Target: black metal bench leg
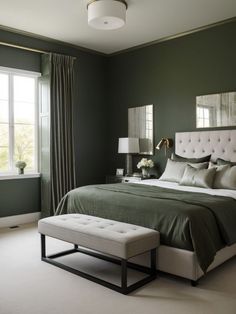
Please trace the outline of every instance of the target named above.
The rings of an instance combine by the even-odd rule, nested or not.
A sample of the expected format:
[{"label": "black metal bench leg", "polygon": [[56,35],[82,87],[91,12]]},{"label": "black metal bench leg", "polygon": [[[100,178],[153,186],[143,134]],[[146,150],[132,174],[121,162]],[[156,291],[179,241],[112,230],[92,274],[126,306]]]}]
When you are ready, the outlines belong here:
[{"label": "black metal bench leg", "polygon": [[191,283],[192,287],[196,287],[198,285],[199,281],[197,280],[191,280]]},{"label": "black metal bench leg", "polygon": [[154,250],[153,248],[150,252],[150,256],[151,266],[150,264],[151,268],[150,266],[151,270],[151,274],[153,275],[156,275],[156,247]]},{"label": "black metal bench leg", "polygon": [[41,234],[41,259],[45,258],[46,256],[46,242],[45,235]]},{"label": "black metal bench leg", "polygon": [[[126,295],[148,283],[156,278],[156,249],[151,250],[150,255],[151,263],[150,268],[145,267],[131,263],[130,263],[125,259],[118,260],[114,258],[108,257],[101,254],[88,251],[81,249],[78,245],[74,244],[74,248],[73,249],[46,256],[46,236],[43,234],[41,234],[41,260],[48,263],[85,278],[109,288],[118,292]],[[57,258],[78,252],[83,253],[94,257],[109,261],[113,263],[121,265],[121,286],[116,285],[93,276],[78,270],[74,269],[55,260]],[[147,274],[150,276],[144,278],[137,282],[128,286],[127,274],[127,270],[128,266],[131,268],[138,270]]]},{"label": "black metal bench leg", "polygon": [[127,260],[123,259],[121,261],[121,285],[122,293],[126,294],[127,288]]}]

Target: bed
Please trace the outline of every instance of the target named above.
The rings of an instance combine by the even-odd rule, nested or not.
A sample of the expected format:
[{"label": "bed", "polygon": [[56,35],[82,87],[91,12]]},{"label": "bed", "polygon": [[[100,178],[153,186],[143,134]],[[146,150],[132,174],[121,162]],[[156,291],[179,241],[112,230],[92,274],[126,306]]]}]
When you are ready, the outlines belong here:
[{"label": "bed", "polygon": [[[212,189],[184,186],[172,182],[155,180],[146,180],[136,184],[114,184],[83,187],[69,192],[60,202],[56,214],[75,213],[87,214],[140,225],[158,230],[161,234],[161,245],[158,251],[157,268],[162,271],[189,279],[195,284],[201,276],[230,258],[236,255],[236,190],[224,189]],[[197,158],[211,154],[211,161],[215,162],[219,158],[236,162],[236,130],[223,130],[225,131],[192,132],[176,133],[175,144],[175,152],[182,157]],[[145,254],[139,258],[135,258],[135,262],[145,265],[147,260]]]}]

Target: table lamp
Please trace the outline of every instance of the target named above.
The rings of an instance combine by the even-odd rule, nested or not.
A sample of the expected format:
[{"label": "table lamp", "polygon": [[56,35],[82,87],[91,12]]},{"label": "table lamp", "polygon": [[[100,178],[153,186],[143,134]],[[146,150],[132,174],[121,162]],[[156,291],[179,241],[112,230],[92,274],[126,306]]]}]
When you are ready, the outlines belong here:
[{"label": "table lamp", "polygon": [[118,154],[119,153],[127,154],[126,159],[126,176],[132,175],[132,155],[130,154],[134,154],[139,153],[139,138],[131,138],[127,137],[129,138],[119,138],[118,150]]}]

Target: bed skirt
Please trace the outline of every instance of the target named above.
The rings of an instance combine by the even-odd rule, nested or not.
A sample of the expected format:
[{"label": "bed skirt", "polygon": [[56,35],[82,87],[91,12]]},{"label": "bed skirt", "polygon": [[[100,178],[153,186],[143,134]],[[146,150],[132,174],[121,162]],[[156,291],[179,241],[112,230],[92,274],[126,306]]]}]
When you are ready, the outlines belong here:
[{"label": "bed skirt", "polygon": [[[161,271],[195,281],[202,277],[204,275],[197,261],[196,255],[194,252],[180,249],[162,245],[158,248],[157,261],[157,269]],[[209,267],[207,271],[208,272],[220,265],[234,256],[236,256],[236,244],[233,244],[222,249],[218,251],[215,258],[213,263]],[[134,258],[129,260],[142,265],[148,266],[148,256],[146,253]]]}]

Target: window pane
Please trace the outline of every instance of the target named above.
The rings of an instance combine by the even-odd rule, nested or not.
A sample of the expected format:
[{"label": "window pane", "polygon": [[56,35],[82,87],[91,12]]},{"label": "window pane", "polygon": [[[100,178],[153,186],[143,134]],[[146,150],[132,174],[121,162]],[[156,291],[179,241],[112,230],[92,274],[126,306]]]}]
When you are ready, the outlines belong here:
[{"label": "window pane", "polygon": [[8,146],[9,144],[8,145],[9,141],[9,128],[8,124],[0,124],[0,146]]},{"label": "window pane", "polygon": [[9,119],[8,105],[8,101],[0,100],[0,123],[8,123]]},{"label": "window pane", "polygon": [[205,109],[204,112],[204,117],[207,119],[209,119],[209,109]]},{"label": "window pane", "polygon": [[8,164],[9,154],[8,156],[9,152],[8,147],[1,147],[0,145],[0,171],[7,171],[8,169]]},{"label": "window pane", "polygon": [[35,118],[35,107],[33,103],[21,102],[14,102],[14,122],[17,123],[34,124]]},{"label": "window pane", "polygon": [[34,146],[35,148],[34,126],[30,125],[21,125],[15,124],[15,137],[14,158],[14,162],[18,161],[19,160],[27,162],[26,171],[34,169]]},{"label": "window pane", "polygon": [[199,118],[198,118],[197,123],[197,127],[199,127],[199,128],[203,127],[203,119]]},{"label": "window pane", "polygon": [[5,74],[0,73],[0,100],[8,100],[8,76],[9,75]]},{"label": "window pane", "polygon": [[[37,164],[37,158],[35,161],[35,138],[37,123],[35,118],[36,108],[36,94],[37,78],[26,76],[22,73],[17,74],[13,74],[6,72],[0,72],[0,171],[16,171],[14,163],[19,160],[25,161],[27,164],[26,170],[34,171]],[[13,125],[9,125],[12,121]]]},{"label": "window pane", "polygon": [[14,101],[21,102],[25,102],[34,103],[35,99],[35,79],[33,78],[18,76],[14,76]]},{"label": "window pane", "polygon": [[4,171],[8,170],[9,148],[7,147],[9,146],[8,125],[4,124],[0,124],[0,171]]}]

